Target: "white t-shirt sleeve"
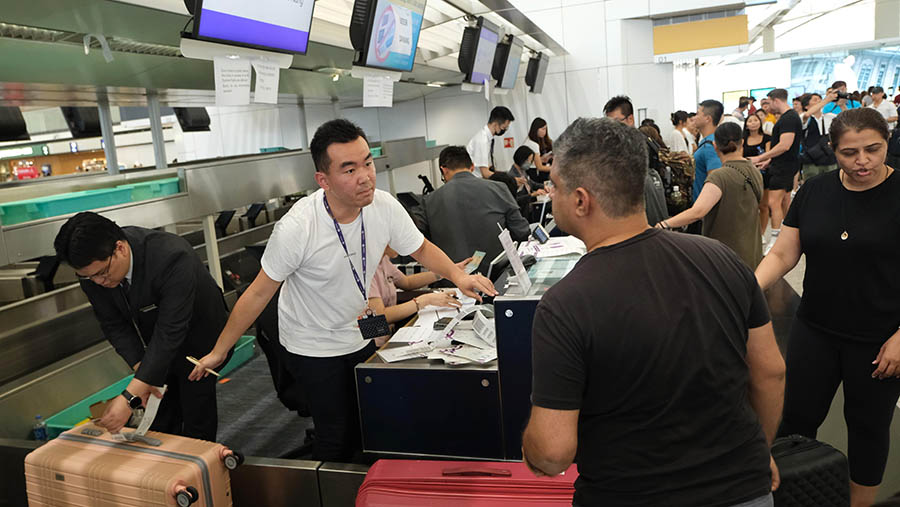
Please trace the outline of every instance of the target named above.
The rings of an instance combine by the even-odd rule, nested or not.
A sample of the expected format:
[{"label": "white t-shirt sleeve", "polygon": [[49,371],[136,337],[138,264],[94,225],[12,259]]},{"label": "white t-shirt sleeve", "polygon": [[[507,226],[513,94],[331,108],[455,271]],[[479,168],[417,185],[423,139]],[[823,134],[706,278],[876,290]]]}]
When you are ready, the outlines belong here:
[{"label": "white t-shirt sleeve", "polygon": [[285,216],[276,223],[261,260],[261,265],[267,276],[278,282],[283,282],[287,277],[301,266],[305,253],[309,231],[295,218],[291,216]]},{"label": "white t-shirt sleeve", "polygon": [[400,203],[392,196],[386,193],[385,197],[388,204],[388,208],[390,224],[390,239],[389,246],[400,254],[404,256],[412,254],[422,246],[425,238],[415,225],[412,219]]},{"label": "white t-shirt sleeve", "polygon": [[887,119],[897,115],[897,110],[892,103],[890,103],[885,99],[877,108],[873,105],[868,107],[872,107],[879,111],[885,119]]},{"label": "white t-shirt sleeve", "polygon": [[489,145],[485,141],[485,137],[480,130],[469,142],[466,148],[470,156],[475,167],[490,167],[490,162]]},{"label": "white t-shirt sleeve", "polygon": [[686,152],[690,153],[689,147],[687,146],[687,142],[682,132],[676,129],[674,129],[669,135],[667,140],[669,149],[674,152],[679,151]]}]

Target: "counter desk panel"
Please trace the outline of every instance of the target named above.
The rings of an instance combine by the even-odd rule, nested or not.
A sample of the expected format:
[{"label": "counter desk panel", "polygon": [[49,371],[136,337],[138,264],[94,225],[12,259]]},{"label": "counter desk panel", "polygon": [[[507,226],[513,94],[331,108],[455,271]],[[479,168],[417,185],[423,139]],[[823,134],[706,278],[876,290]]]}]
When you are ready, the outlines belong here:
[{"label": "counter desk panel", "polygon": [[[500,459],[504,458],[499,377],[497,361],[481,365],[447,366],[440,362],[423,358],[393,363],[384,363],[376,354],[366,362],[356,366],[356,377],[364,451],[374,453],[467,458]],[[388,343],[386,347],[399,346]]]}]

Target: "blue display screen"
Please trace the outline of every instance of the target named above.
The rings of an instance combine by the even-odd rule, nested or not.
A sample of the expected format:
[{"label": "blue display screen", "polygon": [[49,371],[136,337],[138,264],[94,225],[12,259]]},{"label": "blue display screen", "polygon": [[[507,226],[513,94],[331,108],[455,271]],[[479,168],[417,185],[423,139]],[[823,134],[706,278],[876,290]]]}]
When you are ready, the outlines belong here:
[{"label": "blue display screen", "polygon": [[425,6],[425,0],[379,0],[376,7],[365,62],[366,66],[398,71],[409,71],[413,68],[420,30],[422,25]]}]

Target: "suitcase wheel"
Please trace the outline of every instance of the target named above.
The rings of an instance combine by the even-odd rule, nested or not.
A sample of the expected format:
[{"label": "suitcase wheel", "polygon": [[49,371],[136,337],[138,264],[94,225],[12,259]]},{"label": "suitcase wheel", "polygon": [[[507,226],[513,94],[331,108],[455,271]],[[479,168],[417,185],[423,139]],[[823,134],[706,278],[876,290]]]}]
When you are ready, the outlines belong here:
[{"label": "suitcase wheel", "polygon": [[176,504],[180,507],[188,507],[199,499],[199,494],[197,490],[192,486],[188,486],[185,490],[179,491],[176,495]]},{"label": "suitcase wheel", "polygon": [[243,454],[237,451],[232,451],[225,456],[223,460],[225,465],[228,470],[234,470],[244,462],[244,458]]}]

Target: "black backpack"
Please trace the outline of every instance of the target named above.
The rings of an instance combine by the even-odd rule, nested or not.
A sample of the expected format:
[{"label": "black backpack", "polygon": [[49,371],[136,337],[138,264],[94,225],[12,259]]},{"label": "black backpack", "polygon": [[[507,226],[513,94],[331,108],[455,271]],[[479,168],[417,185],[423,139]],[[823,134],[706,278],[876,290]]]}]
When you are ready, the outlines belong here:
[{"label": "black backpack", "polygon": [[[829,140],[829,136],[818,132],[818,122],[814,122],[809,125],[806,130],[802,142],[803,152],[801,156],[801,162],[804,164],[809,164],[821,166],[832,165],[837,163],[835,155]],[[815,125],[815,133],[812,132],[813,125]]]}]

